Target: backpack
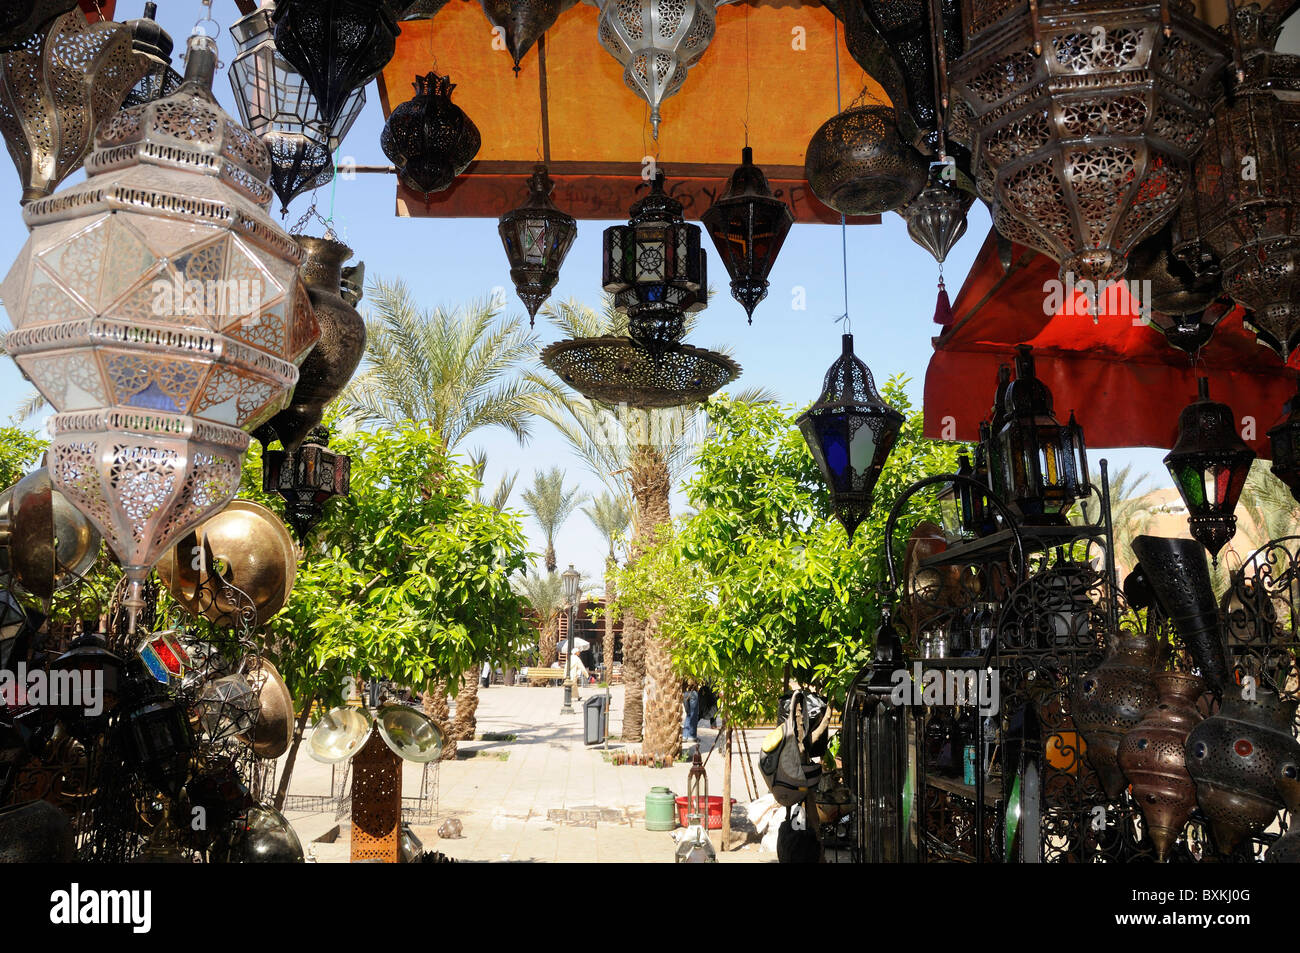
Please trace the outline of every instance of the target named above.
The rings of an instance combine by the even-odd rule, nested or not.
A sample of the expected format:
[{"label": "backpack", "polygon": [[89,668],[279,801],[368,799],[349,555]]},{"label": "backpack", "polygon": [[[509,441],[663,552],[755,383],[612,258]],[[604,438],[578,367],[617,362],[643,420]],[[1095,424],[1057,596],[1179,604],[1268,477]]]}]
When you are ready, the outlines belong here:
[{"label": "backpack", "polygon": [[794,692],[790,700],[784,722],[765,738],[759,761],[759,769],[776,802],[787,807],[802,802],[816,788],[821,776],[821,766],[809,755],[805,746],[805,719],[803,692]]}]

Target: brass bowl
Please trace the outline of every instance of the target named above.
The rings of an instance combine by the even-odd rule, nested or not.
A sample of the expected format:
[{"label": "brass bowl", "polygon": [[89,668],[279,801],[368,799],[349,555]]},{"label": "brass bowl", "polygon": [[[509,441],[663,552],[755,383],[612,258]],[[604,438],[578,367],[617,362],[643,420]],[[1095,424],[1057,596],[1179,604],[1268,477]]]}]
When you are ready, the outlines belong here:
[{"label": "brass bowl", "polygon": [[308,753],[313,759],[323,763],[332,764],[346,761],[356,754],[367,741],[375,725],[369,713],[364,709],[341,707],[328,711],[314,727],[308,745]]},{"label": "brass bowl", "polygon": [[[249,622],[254,627],[262,626],[285,606],[296,576],[297,551],[288,530],[272,511],[252,501],[236,499],[220,512],[204,521],[163,556],[156,567],[160,579],[180,605],[193,615],[204,617],[221,627],[234,627],[247,607],[239,594],[249,597],[254,616]],[[226,587],[231,586],[239,592],[231,593]]]},{"label": "brass bowl", "polygon": [[10,575],[23,589],[39,599],[50,600],[57,589],[89,570],[98,555],[101,537],[94,525],[55,488],[45,466],[24,476],[20,481],[0,494],[0,576]]},{"label": "brass bowl", "polygon": [[420,763],[432,762],[440,759],[443,749],[443,737],[436,725],[428,716],[417,710],[404,705],[387,705],[378,712],[377,727],[383,740],[389,748],[405,760]]},{"label": "brass bowl", "polygon": [[249,737],[240,735],[240,740],[250,745],[259,757],[271,759],[278,758],[287,752],[292,742],[294,723],[294,713],[292,697],[275,665],[265,658],[249,658],[243,667],[244,676],[258,694],[259,712],[256,726]]}]

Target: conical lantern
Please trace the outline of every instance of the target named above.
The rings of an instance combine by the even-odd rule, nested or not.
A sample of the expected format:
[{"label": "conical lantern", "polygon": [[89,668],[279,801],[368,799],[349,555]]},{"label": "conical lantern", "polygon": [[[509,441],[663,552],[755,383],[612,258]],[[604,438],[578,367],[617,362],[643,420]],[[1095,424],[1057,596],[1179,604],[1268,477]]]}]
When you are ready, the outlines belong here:
[{"label": "conical lantern", "polygon": [[269,162],[263,145],[219,108],[210,89],[216,66],[216,41],[198,34],[190,40],[185,84],[172,97],[120,112],[101,127],[87,165],[88,180],[28,205],[23,215],[32,234],[0,291],[14,325],[5,347],[58,413],[50,420],[49,469],[55,485],[101,530],[131,580],[124,601],[133,625],[150,567],[182,534],[227,503],[237,490],[248,433],[283,407],[298,377],[297,365],[315,343],[320,332],[297,270],[302,251],[267,215]]},{"label": "conical lantern", "polygon": [[1271,472],[1287,485],[1296,501],[1300,501],[1300,392],[1284,405],[1282,419],[1268,431],[1272,458]]},{"label": "conical lantern", "polygon": [[514,72],[518,74],[520,61],[543,33],[553,25],[564,7],[561,0],[480,0],[488,21],[503,31],[506,45],[514,60]]},{"label": "conical lantern", "polygon": [[742,151],[742,164],[733,171],[725,191],[700,217],[712,240],[731,279],[731,294],[745,309],[751,323],[754,309],[767,295],[769,274],[794,221],[794,215],[787,204],[773,195],[763,171],[753,164],[752,148],[745,146]]},{"label": "conical lantern", "polygon": [[27,39],[56,17],[71,11],[77,4],[77,0],[7,0],[0,9],[0,53],[7,52]]},{"label": "conical lantern", "polygon": [[898,209],[898,214],[906,221],[909,237],[931,254],[940,265],[944,263],[947,253],[966,232],[968,211],[975,199],[975,195],[932,175],[927,186],[912,200]]},{"label": "conical lantern", "polygon": [[530,316],[530,327],[538,309],[554,289],[560,270],[577,234],[576,219],[556,207],[550,197],[554,188],[544,164],[535,166],[529,185],[529,197],[523,205],[504,214],[500,217],[498,230],[511,267],[511,279]]},{"label": "conical lantern", "polygon": [[1235,508],[1240,497],[1255,454],[1243,441],[1237,429],[1235,416],[1228,405],[1209,400],[1207,377],[1198,380],[1198,399],[1184,408],[1180,416],[1177,442],[1164,460],[1187,507],[1190,534],[1208,550],[1217,563],[1217,554],[1236,532]]},{"label": "conical lantern", "polygon": [[716,15],[714,0],[600,0],[598,41],[624,68],[624,83],[650,105],[653,137],[657,139],[662,101],[678,92],[685,80],[689,69],[703,56],[714,34]]},{"label": "conical lantern", "polygon": [[107,20],[90,25],[78,8],[51,21],[47,30],[27,37],[15,49],[0,58],[0,127],[24,188],[23,203],[48,195],[68,176],[80,167],[99,123],[119,109],[127,93],[143,73],[144,65],[132,49],[132,30]]},{"label": "conical lantern", "polygon": [[393,109],[381,134],[380,145],[385,154],[395,164],[402,184],[425,195],[448,188],[473,159],[481,144],[479,131],[470,118],[450,100],[455,86],[448,77],[431,72],[414,80],[415,97]]},{"label": "conical lantern", "polygon": [[278,0],[274,9],[275,44],[280,53],[306,81],[317,102],[322,122],[333,130],[348,109],[354,93],[375,78],[393,56],[400,29],[388,0]]},{"label": "conical lantern", "polygon": [[127,21],[125,25],[131,29],[133,38],[133,50],[143,66],[143,76],[127,94],[123,103],[123,108],[144,104],[175,93],[183,78],[172,66],[173,38],[156,22],[157,3],[150,2],[145,4],[144,13],[141,18]]},{"label": "conical lantern", "polygon": [[1122,631],[1101,664],[1078,680],[1071,696],[1070,715],[1087,743],[1087,759],[1100,777],[1107,796],[1112,801],[1118,799],[1124,789],[1124,777],[1117,760],[1121,742],[1127,732],[1137,727],[1144,714],[1158,703],[1158,693],[1151,673],[1157,652],[1156,640],[1142,632]]},{"label": "conical lantern", "polygon": [[828,368],[819,400],[797,419],[798,426],[828,486],[834,511],[850,536],[870,513],[875,486],[904,422],[904,416],[884,402],[876,390],[871,372],[853,353],[853,335],[845,333],[842,337],[842,355]]}]

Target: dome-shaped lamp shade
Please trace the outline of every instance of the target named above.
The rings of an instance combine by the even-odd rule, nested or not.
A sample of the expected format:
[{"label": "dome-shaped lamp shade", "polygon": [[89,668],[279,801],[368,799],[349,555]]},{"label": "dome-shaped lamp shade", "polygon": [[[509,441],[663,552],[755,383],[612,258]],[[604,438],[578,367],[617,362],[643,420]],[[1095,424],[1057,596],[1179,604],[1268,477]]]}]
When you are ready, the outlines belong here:
[{"label": "dome-shaped lamp shade", "polygon": [[875,387],[870,369],[854,355],[852,334],[843,334],[843,354],[827,371],[821,396],[796,422],[828,486],[834,511],[850,536],[870,513],[874,490],[882,469],[897,439],[905,417],[882,400]]},{"label": "dome-shaped lamp shade", "polygon": [[530,316],[530,327],[538,309],[550,294],[558,280],[559,272],[577,234],[576,220],[556,207],[549,196],[554,188],[545,165],[537,165],[530,179],[528,200],[523,205],[502,215],[499,221],[499,232],[510,266],[511,279]]},{"label": "dome-shaped lamp shade", "polygon": [[1207,549],[1216,561],[1218,553],[1236,532],[1235,509],[1256,453],[1246,445],[1238,432],[1231,407],[1209,399],[1208,379],[1198,379],[1198,399],[1182,410],[1177,441],[1164,461],[1187,507],[1190,534]]},{"label": "dome-shaped lamp shade", "polygon": [[415,97],[394,108],[381,134],[380,145],[385,154],[396,166],[400,181],[409,188],[427,195],[447,189],[474,158],[481,144],[479,131],[468,115],[450,100],[455,86],[448,77],[431,72],[414,80]]},{"label": "dome-shaped lamp shade", "polygon": [[1300,392],[1283,407],[1283,418],[1268,431],[1271,448],[1272,461],[1271,472],[1288,486],[1294,498],[1300,501]]},{"label": "dome-shaped lamp shade", "polygon": [[726,190],[704,213],[701,218],[731,279],[732,296],[744,307],[751,322],[754,309],[768,293],[768,276],[794,221],[794,216],[787,204],[774,196],[762,170],[753,164],[752,148],[745,146],[742,155],[742,164],[733,171]]},{"label": "dome-shaped lamp shade", "polygon": [[133,49],[144,70],[143,76],[127,94],[123,103],[123,108],[144,104],[171,95],[180,85],[183,78],[172,66],[172,54],[174,43],[171,37],[156,21],[156,3],[150,2],[145,4],[143,17],[128,21],[125,25],[131,29],[133,38]]}]

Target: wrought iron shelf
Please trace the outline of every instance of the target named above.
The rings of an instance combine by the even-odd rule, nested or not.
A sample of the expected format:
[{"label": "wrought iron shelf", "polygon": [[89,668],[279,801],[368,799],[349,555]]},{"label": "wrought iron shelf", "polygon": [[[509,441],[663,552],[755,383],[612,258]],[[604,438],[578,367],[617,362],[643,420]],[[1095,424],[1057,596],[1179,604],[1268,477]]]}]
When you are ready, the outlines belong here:
[{"label": "wrought iron shelf", "polygon": [[[919,566],[923,568],[984,563],[1010,552],[1015,538],[1012,529],[1004,529],[990,535],[956,542],[943,551],[920,560]],[[1070,525],[1063,526],[1021,526],[1020,535],[1028,554],[1046,551],[1056,547],[1091,540],[1105,540],[1105,528],[1101,525]]]},{"label": "wrought iron shelf", "polygon": [[[926,780],[927,785],[944,791],[967,800],[973,803],[976,799],[976,786],[943,776],[927,773]],[[991,806],[996,806],[1002,799],[1002,787],[1001,780],[995,777],[988,777],[984,783],[984,797],[985,803]]]}]

